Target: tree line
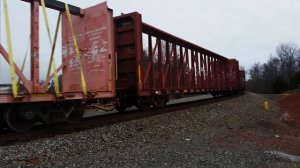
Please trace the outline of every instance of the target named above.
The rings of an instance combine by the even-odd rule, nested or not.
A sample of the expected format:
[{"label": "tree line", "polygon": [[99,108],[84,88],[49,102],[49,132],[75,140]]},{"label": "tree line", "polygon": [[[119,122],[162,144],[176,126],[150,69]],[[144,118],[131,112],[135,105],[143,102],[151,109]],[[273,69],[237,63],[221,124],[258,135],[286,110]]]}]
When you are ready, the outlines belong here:
[{"label": "tree line", "polygon": [[249,80],[247,82],[247,90],[258,93],[281,93],[285,91],[297,88],[300,84],[300,48],[296,44],[292,43],[282,43],[276,47],[276,50],[274,54],[271,54],[269,59],[266,63],[262,64],[260,63],[256,63],[252,66],[248,72],[250,76]]}]

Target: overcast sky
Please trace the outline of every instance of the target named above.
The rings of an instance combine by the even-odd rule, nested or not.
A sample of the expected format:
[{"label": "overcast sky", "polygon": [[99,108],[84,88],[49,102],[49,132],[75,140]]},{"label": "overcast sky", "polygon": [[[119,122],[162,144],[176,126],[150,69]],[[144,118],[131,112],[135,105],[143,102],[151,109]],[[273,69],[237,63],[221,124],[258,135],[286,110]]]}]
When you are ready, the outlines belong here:
[{"label": "overcast sky", "polygon": [[[265,62],[274,51],[277,45],[284,42],[292,42],[300,45],[300,0],[196,0],[187,0],[183,1],[175,0],[109,0],[107,5],[114,10],[114,17],[123,13],[127,13],[136,11],[142,14],[143,20],[142,21],[189,41],[229,58],[235,58],[239,60],[241,65],[248,69],[254,62]],[[29,36],[29,23],[30,19],[28,3],[25,3],[18,0],[9,0],[9,5],[13,38],[14,56],[18,65],[22,63],[23,56],[25,52]],[[41,63],[48,62],[50,49],[45,31],[45,27],[42,23],[40,27],[41,33]],[[69,0],[69,3],[83,8],[103,2],[100,0]],[[9,79],[9,75],[3,59],[0,59],[0,84]],[[3,10],[1,8],[1,42],[6,47],[5,38]],[[49,14],[53,35],[57,16],[57,12],[49,10]],[[42,77],[46,70],[41,69]],[[29,74],[28,66],[25,74]],[[61,62],[59,59],[57,56],[57,62]],[[57,55],[62,51],[58,50]],[[41,24],[43,19],[41,14]]]}]

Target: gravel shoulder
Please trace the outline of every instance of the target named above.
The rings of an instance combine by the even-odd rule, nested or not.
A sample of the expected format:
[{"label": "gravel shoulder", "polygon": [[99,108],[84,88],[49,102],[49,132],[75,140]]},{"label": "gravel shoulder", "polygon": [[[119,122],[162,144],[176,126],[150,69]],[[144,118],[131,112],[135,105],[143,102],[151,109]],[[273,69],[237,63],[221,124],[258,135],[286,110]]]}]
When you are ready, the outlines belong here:
[{"label": "gravel shoulder", "polygon": [[297,160],[300,155],[300,129],[282,123],[280,109],[275,101],[270,100],[270,110],[266,112],[263,108],[263,103],[267,98],[253,93],[246,93],[245,95],[221,102],[195,107],[188,109],[130,121],[75,133],[40,139],[29,142],[0,147],[0,167],[300,167],[300,160]]}]

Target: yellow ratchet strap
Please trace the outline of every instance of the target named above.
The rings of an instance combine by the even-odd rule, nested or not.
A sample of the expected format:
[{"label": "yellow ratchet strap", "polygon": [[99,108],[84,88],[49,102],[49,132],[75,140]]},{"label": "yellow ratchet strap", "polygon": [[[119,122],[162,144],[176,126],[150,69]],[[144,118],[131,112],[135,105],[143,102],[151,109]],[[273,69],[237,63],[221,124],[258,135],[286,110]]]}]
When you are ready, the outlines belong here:
[{"label": "yellow ratchet strap", "polygon": [[56,46],[57,38],[60,25],[61,17],[61,12],[58,16],[56,29],[55,32],[54,42],[52,46],[51,55],[48,67],[47,75],[47,79],[50,75],[51,67],[51,65],[54,60],[55,59],[53,59]]},{"label": "yellow ratchet strap", "polygon": [[51,53],[50,61],[49,63],[47,75],[47,79],[49,77],[51,69],[51,64],[54,72],[54,79],[53,77],[54,82],[54,86],[55,92],[57,97],[61,97],[62,96],[59,92],[59,82],[56,67],[54,57],[55,48],[57,36],[58,31],[60,22],[61,15],[59,13],[59,15],[56,28],[54,43],[52,43],[50,29],[48,18],[46,10],[45,1],[43,0],[41,0],[42,10],[43,8],[43,13],[45,20],[46,27],[50,44],[51,48],[52,48]]},{"label": "yellow ratchet strap", "polygon": [[45,21],[47,31],[48,35],[48,40],[49,38],[50,45],[52,45],[52,43],[50,29],[48,18],[46,10],[45,1],[46,0],[41,0],[42,10],[43,8],[43,13]]},{"label": "yellow ratchet strap", "polygon": [[87,90],[86,83],[83,71],[80,57],[80,53],[76,38],[73,27],[71,16],[69,9],[69,6],[66,2],[65,5],[66,11],[68,22],[69,20],[69,26],[70,24],[71,31],[73,38],[74,45],[75,47],[77,60],[79,64],[80,68],[81,83],[82,85],[83,92],[86,97],[87,93]]},{"label": "yellow ratchet strap", "polygon": [[11,75],[12,87],[13,97],[16,98],[18,96],[17,87],[16,75],[15,70],[13,54],[12,44],[11,35],[10,27],[9,14],[8,9],[7,0],[4,0],[4,11],[5,15],[6,33],[7,39],[8,51],[9,57],[10,71]]},{"label": "yellow ratchet strap", "polygon": [[[52,46],[51,56],[52,60],[53,64],[52,62],[52,67],[54,70],[54,79],[53,77],[54,82],[54,86],[56,94],[57,97],[61,97],[62,95],[61,93],[60,95],[59,88],[59,81],[58,77],[57,72],[54,56],[55,48],[58,35],[59,27],[61,18],[61,14],[59,14],[57,25],[55,33],[54,42]],[[48,78],[50,74],[47,74],[47,78]],[[50,67],[50,64],[49,65]]]},{"label": "yellow ratchet strap", "polygon": [[[30,41],[31,41],[31,38],[29,37],[28,45],[27,46],[23,61],[21,69],[22,73],[24,70],[26,61],[28,53]],[[20,79],[18,79],[17,86],[17,92],[19,90],[20,86]]]}]

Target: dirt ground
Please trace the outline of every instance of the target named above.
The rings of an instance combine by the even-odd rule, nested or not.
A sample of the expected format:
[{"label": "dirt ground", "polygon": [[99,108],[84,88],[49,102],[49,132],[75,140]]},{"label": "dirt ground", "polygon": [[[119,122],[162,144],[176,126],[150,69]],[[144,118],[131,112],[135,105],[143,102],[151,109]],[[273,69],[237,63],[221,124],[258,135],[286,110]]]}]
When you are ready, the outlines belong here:
[{"label": "dirt ground", "polygon": [[287,95],[281,97],[277,100],[280,105],[282,108],[283,113],[286,113],[286,121],[289,122],[294,125],[298,127],[300,127],[300,93],[291,93]]}]

